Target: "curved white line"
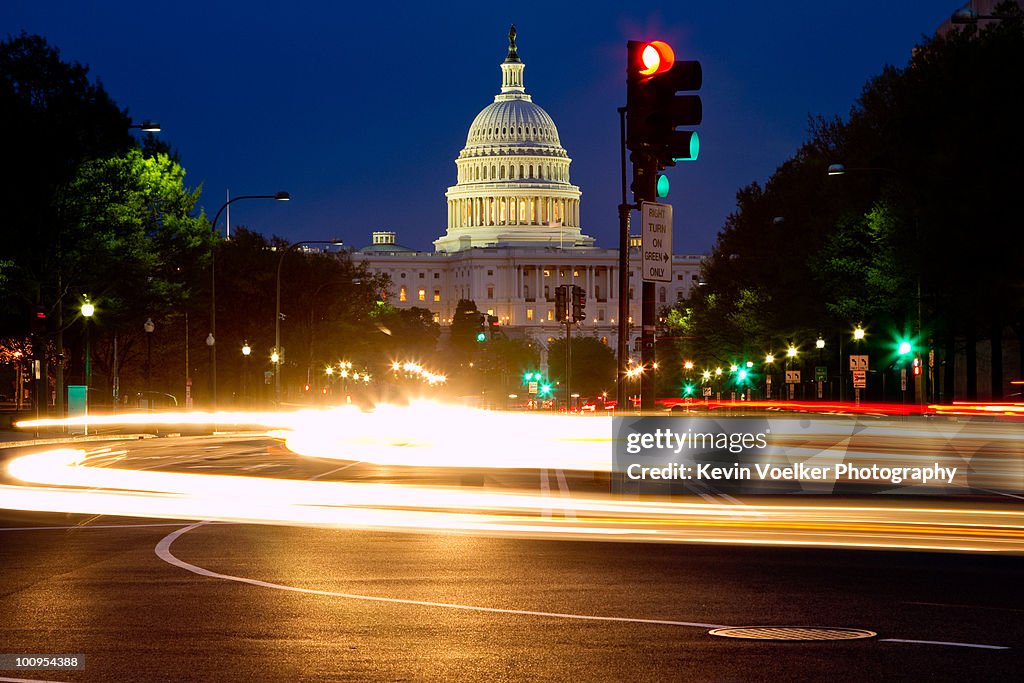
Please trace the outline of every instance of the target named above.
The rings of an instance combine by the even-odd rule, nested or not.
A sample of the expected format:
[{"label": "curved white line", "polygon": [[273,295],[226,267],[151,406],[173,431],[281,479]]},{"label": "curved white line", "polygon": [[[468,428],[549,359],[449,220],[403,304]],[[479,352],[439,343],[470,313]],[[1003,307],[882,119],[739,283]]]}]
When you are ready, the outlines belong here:
[{"label": "curved white line", "polygon": [[174,541],[182,535],[200,526],[205,526],[205,521],[176,530],[165,537],[156,546],[155,551],[158,557],[172,565],[203,576],[280,590],[366,601],[434,607],[493,613],[580,620],[638,623],[680,626],[706,629],[725,628],[721,625],[681,621],[547,612],[491,607],[364,595],[296,587],[254,579],[218,573],[183,561],[172,554],[170,548]]},{"label": "curved white line", "polygon": [[[294,592],[366,601],[434,607],[493,613],[578,620],[653,624],[679,626],[709,629],[730,628],[723,625],[681,621],[548,612],[479,606],[355,594],[297,587],[219,573],[186,562],[173,555],[170,550],[171,545],[182,535],[196,528],[210,524],[204,521],[174,531],[163,538],[155,548],[156,555],[169,564],[206,577],[237,582],[262,587]],[[899,639],[878,639],[885,642],[967,647],[996,650],[1006,650],[1011,648],[1004,646],[938,641]]]},{"label": "curved white line", "polygon": [[887,642],[917,644],[936,645],[964,647],[999,650],[1007,650],[1011,648],[1005,646],[1000,646],[981,644],[954,642],[922,640],[899,639],[880,639],[880,642]]}]

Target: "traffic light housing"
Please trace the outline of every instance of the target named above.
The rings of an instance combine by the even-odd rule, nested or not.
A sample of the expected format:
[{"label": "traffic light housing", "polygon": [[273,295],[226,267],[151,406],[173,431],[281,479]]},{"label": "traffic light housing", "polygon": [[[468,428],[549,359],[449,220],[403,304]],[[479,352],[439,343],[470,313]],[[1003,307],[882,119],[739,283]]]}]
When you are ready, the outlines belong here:
[{"label": "traffic light housing", "polygon": [[556,319],[558,323],[566,322],[568,316],[567,287],[563,285],[556,288]]},{"label": "traffic light housing", "polygon": [[585,304],[586,306],[586,292],[582,287],[574,285],[572,288],[572,322],[584,322],[586,318]]},{"label": "traffic light housing", "polygon": [[46,309],[42,306],[36,306],[32,314],[30,321],[30,330],[33,335],[39,335],[45,333],[47,329],[47,322],[48,322]]},{"label": "traffic light housing", "polygon": [[478,330],[475,338],[478,343],[486,342],[487,338],[487,316],[483,313],[479,313],[477,316],[478,326]]},{"label": "traffic light housing", "polygon": [[499,327],[499,321],[497,316],[487,314],[485,317],[486,326],[489,338],[492,339],[500,332]]},{"label": "traffic light housing", "polygon": [[677,94],[681,92],[699,90],[702,85],[702,68],[698,61],[676,61],[672,47],[661,41],[627,41],[627,128],[626,143],[630,151],[650,154],[660,167],[672,166],[678,161],[695,160],[699,153],[699,137],[695,131],[684,131],[677,128],[698,125],[702,120],[702,104],[699,96]]}]

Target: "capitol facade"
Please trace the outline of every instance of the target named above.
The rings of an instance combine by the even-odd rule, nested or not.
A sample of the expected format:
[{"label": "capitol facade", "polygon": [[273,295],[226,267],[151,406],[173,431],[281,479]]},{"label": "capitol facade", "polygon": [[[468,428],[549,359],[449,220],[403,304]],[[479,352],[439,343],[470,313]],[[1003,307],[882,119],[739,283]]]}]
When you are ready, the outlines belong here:
[{"label": "capitol facade", "polygon": [[[555,122],[526,92],[523,76],[525,65],[518,56],[514,26],[509,34],[509,51],[501,66],[501,92],[472,120],[464,147],[456,160],[456,184],[446,190],[448,213],[446,233],[434,241],[435,252],[420,252],[399,245],[394,231],[374,231],[371,245],[352,253],[353,261],[363,263],[372,273],[388,275],[393,285],[389,302],[400,308],[420,307],[430,310],[443,329],[451,322],[460,299],[473,300],[480,311],[496,316],[507,336],[530,339],[544,349],[549,341],[564,336],[564,326],[555,320],[555,292],[561,284],[581,285],[587,293],[586,321],[577,325],[576,334],[590,335],[615,348],[617,337],[618,249],[599,248],[592,237],[583,234],[580,219],[581,188],[570,184],[570,158],[560,142]],[[672,255],[672,282],[657,283],[656,300],[659,308],[684,300],[698,283],[701,255]],[[637,243],[631,249],[629,295],[633,338],[639,336],[640,311],[639,248]]]}]

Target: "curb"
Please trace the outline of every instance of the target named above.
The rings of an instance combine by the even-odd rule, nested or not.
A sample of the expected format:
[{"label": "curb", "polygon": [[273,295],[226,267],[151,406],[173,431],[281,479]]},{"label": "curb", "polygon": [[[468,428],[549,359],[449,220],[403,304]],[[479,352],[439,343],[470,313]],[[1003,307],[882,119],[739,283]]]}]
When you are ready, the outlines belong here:
[{"label": "curb", "polygon": [[0,442],[0,450],[7,449],[43,445],[49,445],[65,443],[73,443],[95,441],[109,441],[136,440],[150,438],[157,438],[152,434],[122,434],[118,435],[98,435],[74,437],[70,436],[44,439],[35,439],[15,441]]}]

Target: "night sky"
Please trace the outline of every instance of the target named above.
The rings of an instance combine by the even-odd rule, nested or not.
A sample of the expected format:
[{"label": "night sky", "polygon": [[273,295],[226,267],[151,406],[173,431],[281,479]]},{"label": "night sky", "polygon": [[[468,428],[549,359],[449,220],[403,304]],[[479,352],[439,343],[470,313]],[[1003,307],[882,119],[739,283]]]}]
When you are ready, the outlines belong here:
[{"label": "night sky", "polygon": [[625,44],[628,39],[664,39],[675,47],[677,58],[701,60],[704,74],[700,160],[671,170],[676,253],[706,253],[735,204],[735,191],[753,181],[762,182],[806,140],[808,115],[846,116],[866,81],[888,64],[904,67],[913,46],[929,35],[961,4],[954,0],[914,0],[910,2],[639,2],[393,3],[219,2],[189,3],[3,1],[0,5],[0,35],[37,32],[60,50],[64,60],[83,62],[136,121],[153,118],[163,125],[161,136],[179,152],[189,186],[203,185],[201,204],[211,217],[227,196],[290,191],[293,202],[245,201],[233,204],[230,223],[294,239],[342,238],[348,245],[365,246],[373,229],[395,230],[400,243],[428,251],[446,226],[445,190],[455,182],[455,162],[473,118],[498,93],[509,25],[516,23],[527,91],[553,118],[571,159],[571,181],[582,188],[582,229],[604,247],[616,247],[619,195],[618,107],[625,103]]}]

